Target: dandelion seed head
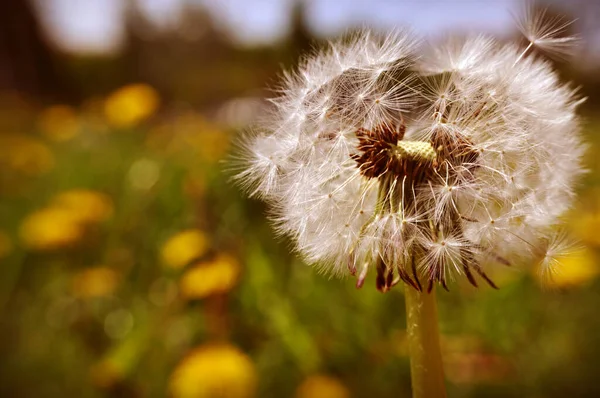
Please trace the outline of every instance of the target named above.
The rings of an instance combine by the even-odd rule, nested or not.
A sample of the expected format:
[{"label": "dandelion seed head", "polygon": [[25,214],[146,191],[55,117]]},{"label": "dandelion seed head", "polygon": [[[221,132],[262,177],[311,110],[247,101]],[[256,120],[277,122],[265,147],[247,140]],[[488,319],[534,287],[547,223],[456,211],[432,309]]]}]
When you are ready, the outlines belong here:
[{"label": "dandelion seed head", "polygon": [[[495,287],[485,272],[490,263],[511,264],[527,259],[552,263],[544,253],[553,239],[561,215],[570,207],[577,178],[583,173],[581,158],[585,148],[579,136],[579,120],[575,112],[580,100],[575,89],[561,82],[549,62],[521,51],[517,45],[500,43],[489,37],[477,36],[424,47],[405,30],[382,36],[365,30],[340,40],[305,58],[294,73],[287,73],[271,111],[260,126],[242,142],[237,179],[250,195],[269,201],[277,232],[291,236],[300,255],[324,272],[335,275],[355,275],[360,288],[369,272],[376,273],[376,287],[385,292],[400,280],[418,290],[431,289],[436,282],[447,289],[447,282],[463,275],[476,287],[478,278]],[[531,28],[547,40],[555,33],[538,28]]]}]

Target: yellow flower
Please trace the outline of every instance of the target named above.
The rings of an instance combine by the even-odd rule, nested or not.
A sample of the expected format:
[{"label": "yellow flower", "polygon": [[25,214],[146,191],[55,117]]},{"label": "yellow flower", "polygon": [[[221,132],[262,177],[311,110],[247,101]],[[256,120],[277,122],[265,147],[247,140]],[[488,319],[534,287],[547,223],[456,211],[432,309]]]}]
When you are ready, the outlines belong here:
[{"label": "yellow flower", "polygon": [[199,230],[195,229],[189,229],[176,234],[166,241],[161,250],[162,261],[166,266],[177,269],[184,267],[194,260],[205,254],[208,248],[208,240],[205,234]]},{"label": "yellow flower", "polygon": [[247,398],[253,397],[256,389],[257,379],[255,367],[251,359],[235,347],[227,344],[209,344],[197,348],[181,361],[170,377],[169,388],[171,395],[175,398]]},{"label": "yellow flower", "polygon": [[54,165],[54,156],[48,147],[40,141],[27,135],[15,134],[0,134],[0,168],[7,168],[27,175],[34,176],[45,173],[51,169]]},{"label": "yellow flower", "polygon": [[83,270],[77,273],[72,280],[72,289],[74,296],[81,298],[102,297],[111,296],[114,292],[118,283],[118,274],[113,270],[107,267],[103,267],[99,266]]},{"label": "yellow flower", "polygon": [[326,375],[313,375],[305,379],[301,385],[297,388],[295,396],[297,398],[350,398],[350,393],[341,381]]},{"label": "yellow flower", "polygon": [[108,196],[92,190],[79,189],[75,189],[60,193],[53,198],[51,205],[56,208],[66,210],[83,222],[90,223],[103,221],[107,219],[112,215],[113,209],[112,202]]},{"label": "yellow flower", "polygon": [[104,107],[105,116],[110,124],[116,127],[131,127],[136,125],[143,121],[155,113],[159,105],[160,100],[157,92],[151,86],[144,84],[132,84],[121,88],[114,92],[106,99]]},{"label": "yellow flower", "polygon": [[0,230],[0,258],[3,258],[8,256],[12,251],[13,245],[11,240],[9,236],[5,232]]},{"label": "yellow flower", "polygon": [[240,269],[239,265],[235,258],[228,255],[220,255],[212,261],[204,263],[197,264],[183,275],[180,282],[180,289],[182,296],[190,299],[201,299],[214,294],[224,293],[232,289],[238,280]]},{"label": "yellow flower", "polygon": [[79,132],[79,121],[76,112],[72,107],[65,105],[55,105],[44,110],[40,115],[39,124],[41,132],[48,138],[54,141],[67,141],[75,137]]},{"label": "yellow flower", "polygon": [[543,275],[537,272],[538,279],[543,285],[555,288],[565,288],[578,286],[586,283],[592,280],[600,274],[600,267],[592,252],[588,249],[583,249],[557,259],[558,263],[554,272],[550,275]]},{"label": "yellow flower", "polygon": [[105,220],[112,214],[112,207],[109,197],[97,192],[88,190],[69,190],[56,195],[49,206],[33,213],[23,220],[20,230],[20,237],[26,247],[36,250],[51,250],[68,246],[80,240],[83,236],[87,225]]},{"label": "yellow flower", "polygon": [[83,226],[79,219],[72,212],[62,209],[49,207],[35,212],[26,217],[22,223],[20,229],[20,236],[23,243],[26,247],[36,250],[51,250],[68,246],[79,240],[83,234]]}]

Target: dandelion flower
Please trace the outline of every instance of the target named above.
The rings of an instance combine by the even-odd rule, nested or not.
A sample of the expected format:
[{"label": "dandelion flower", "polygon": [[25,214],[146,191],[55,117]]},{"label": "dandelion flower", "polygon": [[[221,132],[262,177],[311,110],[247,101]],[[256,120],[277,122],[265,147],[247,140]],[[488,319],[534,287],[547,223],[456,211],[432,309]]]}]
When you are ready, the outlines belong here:
[{"label": "dandelion flower", "polygon": [[175,369],[170,378],[170,395],[176,398],[209,398],[213,397],[234,398],[250,398],[254,396],[257,384],[257,376],[255,367],[250,358],[234,346],[223,343],[210,343],[199,347],[188,354]]},{"label": "dandelion flower", "polygon": [[278,232],[292,236],[298,250],[308,262],[333,275],[356,274],[359,288],[370,270],[376,271],[376,287],[383,292],[401,280],[417,290],[431,290],[435,282],[447,289],[447,282],[462,274],[476,287],[480,277],[495,288],[484,269],[491,263],[507,264],[529,258],[538,258],[560,223],[559,218],[571,205],[576,178],[583,172],[580,161],[584,148],[578,134],[579,122],[574,110],[581,101],[573,88],[561,82],[547,61],[523,53],[519,47],[482,36],[447,42],[421,50],[424,55],[417,57],[418,42],[404,30],[382,37],[366,30],[339,41],[303,61],[295,73],[287,74],[279,97],[273,99],[271,112],[242,145],[244,154],[237,180],[252,195],[270,202]]},{"label": "dandelion flower", "polygon": [[553,39],[560,28],[532,26],[527,49],[486,36],[455,38],[433,45],[420,44],[406,30],[383,36],[365,30],[345,38],[306,58],[294,73],[286,74],[279,96],[271,100],[270,113],[242,142],[236,179],[249,195],[268,201],[278,233],[291,236],[300,255],[327,274],[357,276],[357,288],[362,286],[369,271],[375,272],[376,287],[384,293],[401,280],[410,287],[405,292],[413,397],[445,396],[445,390],[434,291],[436,284],[448,289],[449,281],[462,276],[476,287],[482,281],[496,287],[485,271],[494,264],[539,263],[544,272],[552,271],[566,246],[560,235],[561,216],[570,208],[577,179],[583,172],[581,161],[583,151],[576,108],[582,101],[571,86],[560,81],[550,63],[530,53],[533,44],[550,48],[564,42]]},{"label": "dandelion flower", "polygon": [[180,269],[203,256],[209,250],[209,244],[207,236],[201,231],[196,229],[187,229],[172,236],[164,243],[161,249],[161,255],[163,264],[169,268]]},{"label": "dandelion flower", "polygon": [[104,106],[104,113],[108,122],[114,127],[123,128],[128,128],[136,126],[150,117],[155,113],[160,104],[160,98],[156,90],[151,86],[144,84],[132,84],[123,87],[110,94],[106,100]]},{"label": "dandelion flower", "polygon": [[75,244],[83,237],[85,227],[77,216],[67,210],[50,207],[36,211],[30,214],[23,220],[19,230],[22,243],[26,247],[33,250],[50,251],[65,248]]},{"label": "dandelion flower", "polygon": [[226,254],[220,254],[211,261],[203,262],[197,264],[184,273],[181,279],[180,285],[180,289],[183,296],[189,299],[201,299],[216,294],[226,293],[234,287],[239,277],[240,267],[235,258]]}]

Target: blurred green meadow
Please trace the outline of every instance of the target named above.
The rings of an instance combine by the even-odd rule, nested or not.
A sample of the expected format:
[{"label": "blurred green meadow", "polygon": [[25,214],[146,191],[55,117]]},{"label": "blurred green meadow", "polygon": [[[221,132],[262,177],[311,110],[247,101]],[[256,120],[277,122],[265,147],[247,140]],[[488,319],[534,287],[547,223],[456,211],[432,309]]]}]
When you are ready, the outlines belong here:
[{"label": "blurred green meadow", "polygon": [[[104,60],[53,53],[78,94],[57,99],[66,91],[29,91],[16,84],[0,94],[0,396],[12,397],[273,397],[328,398],[410,396],[410,378],[405,333],[405,315],[402,286],[382,295],[369,279],[362,290],[355,290],[353,279],[329,279],[303,263],[292,251],[291,241],[276,237],[267,220],[267,208],[258,201],[248,199],[231,183],[227,165],[237,135],[248,123],[240,114],[253,114],[265,86],[275,84],[279,65],[291,65],[312,38],[299,21],[286,41],[275,46],[252,49],[236,47],[214,32],[191,44],[166,33],[153,41],[132,34],[128,51]],[[586,162],[589,172],[582,184],[576,207],[566,217],[569,230],[581,243],[581,248],[561,260],[562,270],[549,281],[520,264],[490,270],[499,290],[457,282],[438,294],[444,363],[451,397],[600,397],[600,316],[600,157],[597,74],[577,72],[562,66],[561,73],[577,80],[591,99],[584,108],[584,133],[590,145]]]}]

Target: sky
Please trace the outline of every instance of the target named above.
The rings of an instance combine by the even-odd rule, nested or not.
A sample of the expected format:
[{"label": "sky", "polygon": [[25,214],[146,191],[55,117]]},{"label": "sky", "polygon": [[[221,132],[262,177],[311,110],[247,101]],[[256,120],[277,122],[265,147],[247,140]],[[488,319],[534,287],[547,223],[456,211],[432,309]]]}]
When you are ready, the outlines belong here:
[{"label": "sky", "polygon": [[[386,29],[408,25],[422,35],[439,35],[449,29],[475,30],[492,33],[500,33],[515,29],[511,14],[519,11],[520,1],[516,0],[306,0],[309,26],[317,33],[323,35],[334,35],[349,27],[367,25]],[[117,50],[124,37],[123,21],[127,0],[37,0],[36,5],[41,15],[43,24],[52,39],[64,49],[79,52],[109,52]],[[289,17],[294,0],[136,0],[147,17],[159,26],[168,26],[177,23],[177,18],[184,2],[195,3],[205,7],[214,18],[228,28],[236,40],[248,45],[273,41],[283,36],[289,26]]]}]

